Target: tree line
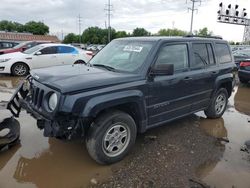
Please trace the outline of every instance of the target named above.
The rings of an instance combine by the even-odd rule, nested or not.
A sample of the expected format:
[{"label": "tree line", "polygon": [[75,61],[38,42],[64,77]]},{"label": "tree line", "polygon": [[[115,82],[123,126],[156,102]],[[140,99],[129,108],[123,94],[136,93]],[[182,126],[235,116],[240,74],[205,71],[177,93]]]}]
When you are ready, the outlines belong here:
[{"label": "tree line", "polygon": [[0,29],[1,31],[16,32],[21,32],[21,33],[25,32],[34,34],[39,35],[45,35],[49,33],[49,27],[42,22],[30,21],[24,24],[18,23],[19,22],[14,22],[6,20],[2,20],[1,22],[0,20]]},{"label": "tree line", "polygon": [[[69,34],[65,36],[63,42],[68,44],[73,43],[79,43],[80,40],[82,43],[93,44],[104,44],[108,43],[108,29],[104,29],[97,27],[89,27],[83,31],[82,35],[80,36],[73,33],[69,33]],[[148,31],[144,28],[135,28],[131,33],[124,31],[116,31],[113,27],[111,30],[111,40],[118,38],[128,37],[145,36],[183,36],[188,35],[188,32],[186,31],[181,30],[177,29],[160,29],[158,32],[153,34]],[[194,32],[195,35],[204,36],[211,36],[213,33],[210,31],[206,27]]]}]

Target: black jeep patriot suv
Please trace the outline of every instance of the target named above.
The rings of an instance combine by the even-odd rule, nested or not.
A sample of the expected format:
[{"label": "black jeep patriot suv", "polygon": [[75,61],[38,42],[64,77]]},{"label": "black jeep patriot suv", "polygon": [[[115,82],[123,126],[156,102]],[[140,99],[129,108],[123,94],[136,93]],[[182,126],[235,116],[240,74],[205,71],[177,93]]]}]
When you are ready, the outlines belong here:
[{"label": "black jeep patriot suv", "polygon": [[159,37],[140,37],[136,38],[127,38],[114,40],[101,51],[86,65],[70,65],[34,70],[19,87],[8,104],[8,108],[17,118],[22,106],[37,119],[37,124],[40,129],[44,129],[44,135],[61,139],[84,138],[89,153],[98,163],[107,164],[119,161],[127,154],[135,142],[137,133],[142,133],[149,129],[188,115],[203,110],[208,118],[218,118],[222,116],[226,108],[232,89],[234,62],[228,43],[222,39],[214,38],[184,37],[177,38]]}]

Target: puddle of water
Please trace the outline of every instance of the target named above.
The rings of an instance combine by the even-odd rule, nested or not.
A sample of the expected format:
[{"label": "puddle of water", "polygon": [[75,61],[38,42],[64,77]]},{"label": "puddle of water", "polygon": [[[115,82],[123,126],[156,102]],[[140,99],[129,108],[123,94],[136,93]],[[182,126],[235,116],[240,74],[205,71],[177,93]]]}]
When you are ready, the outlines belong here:
[{"label": "puddle of water", "polygon": [[216,120],[212,120],[204,119],[206,116],[198,114],[201,116],[200,122],[200,126],[206,133],[218,138],[228,138],[230,142],[225,145],[225,150],[223,156],[220,161],[208,161],[197,169],[197,174],[204,182],[212,187],[237,187],[250,187],[250,167],[249,154],[244,152],[240,151],[241,147],[244,145],[245,141],[250,140],[250,123],[248,122],[249,116],[245,115],[250,113],[250,88],[240,86],[236,88],[229,101],[229,109],[225,113],[222,118]]},{"label": "puddle of water", "polygon": [[[35,119],[23,111],[18,120],[20,123],[21,128],[20,137],[20,145],[15,146],[7,151],[0,153],[0,187],[19,187],[32,188],[37,187],[41,188],[70,187],[85,187],[90,184],[91,179],[94,178],[98,181],[100,181],[111,173],[111,166],[100,166],[90,158],[85,148],[85,144],[78,142],[65,142],[51,138],[45,138],[42,131],[37,128]],[[5,90],[8,89],[12,89],[17,86],[5,77],[0,77],[0,84],[2,79],[6,82],[12,84],[6,84]],[[2,108],[0,106],[0,120],[9,117],[10,113]],[[8,100],[12,95],[8,95],[5,100]],[[0,90],[0,95],[2,100],[3,93]],[[16,77],[13,81],[17,82]]]}]

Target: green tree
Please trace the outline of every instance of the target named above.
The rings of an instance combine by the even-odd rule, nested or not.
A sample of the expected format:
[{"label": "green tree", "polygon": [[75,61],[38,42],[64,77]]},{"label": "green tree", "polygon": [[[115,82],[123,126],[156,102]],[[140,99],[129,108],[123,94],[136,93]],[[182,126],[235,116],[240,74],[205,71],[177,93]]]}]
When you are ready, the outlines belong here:
[{"label": "green tree", "polygon": [[183,36],[187,35],[187,32],[185,31],[180,30],[176,29],[160,29],[157,34],[157,35],[162,36]]},{"label": "green tree", "polygon": [[123,38],[128,36],[129,35],[125,32],[127,31],[117,31],[115,35],[115,38]]},{"label": "green tree", "polygon": [[209,28],[205,27],[201,29],[199,29],[198,33],[196,30],[196,35],[201,36],[209,36],[213,35],[213,32],[208,30],[208,29]]},{"label": "green tree", "polygon": [[0,21],[0,30],[4,31],[13,32],[11,31],[16,31],[15,28],[15,24],[13,22],[5,20],[1,20],[3,21]]},{"label": "green tree", "polygon": [[150,31],[149,33],[146,29],[142,28],[136,28],[135,30],[134,28],[132,35],[135,36],[149,36],[150,35]]},{"label": "green tree", "polygon": [[[103,29],[98,27],[90,27],[85,30],[84,31],[82,35],[82,39],[84,43],[99,44],[106,44],[108,41],[108,31],[107,29]],[[115,38],[116,37],[116,33],[115,29],[112,28],[111,31],[111,40]]]},{"label": "green tree", "polygon": [[70,34],[66,35],[63,41],[63,43],[69,44],[74,43],[78,43],[79,41],[79,35],[77,35],[73,33],[68,33]]},{"label": "green tree", "polygon": [[24,26],[26,32],[31,32],[29,33],[40,35],[44,35],[49,33],[49,27],[43,23],[41,22],[29,21],[31,22],[26,23]]}]

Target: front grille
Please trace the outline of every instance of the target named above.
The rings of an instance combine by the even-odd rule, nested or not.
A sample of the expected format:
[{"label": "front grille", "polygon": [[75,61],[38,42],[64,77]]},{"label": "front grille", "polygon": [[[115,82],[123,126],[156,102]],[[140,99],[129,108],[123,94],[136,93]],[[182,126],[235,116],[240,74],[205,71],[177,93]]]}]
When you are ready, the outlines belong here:
[{"label": "front grille", "polygon": [[44,94],[44,90],[41,89],[37,87],[33,87],[32,92],[32,103],[36,108],[40,108],[41,107]]}]

